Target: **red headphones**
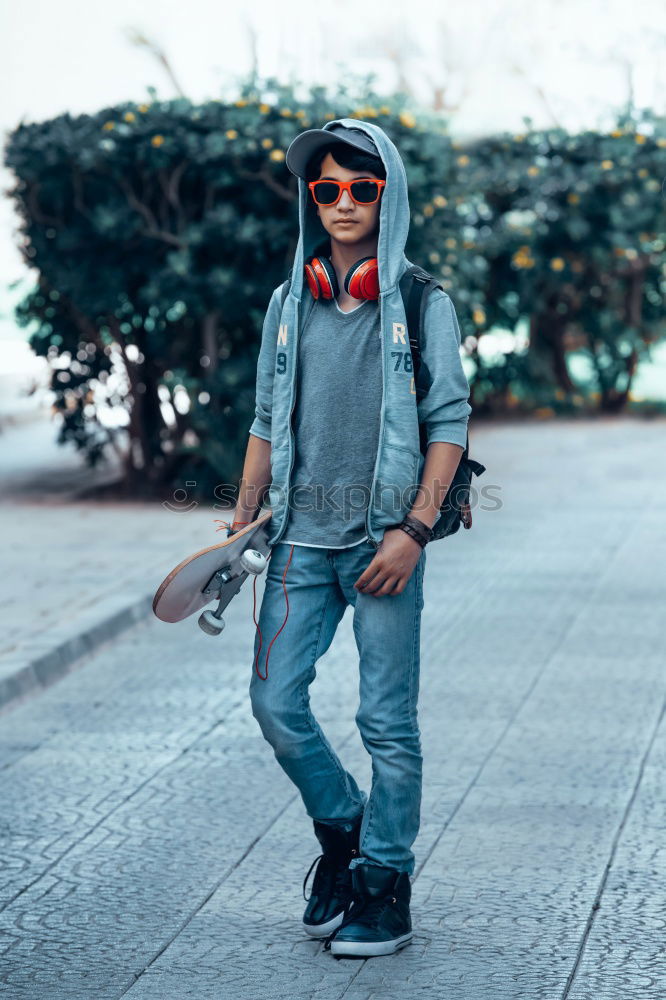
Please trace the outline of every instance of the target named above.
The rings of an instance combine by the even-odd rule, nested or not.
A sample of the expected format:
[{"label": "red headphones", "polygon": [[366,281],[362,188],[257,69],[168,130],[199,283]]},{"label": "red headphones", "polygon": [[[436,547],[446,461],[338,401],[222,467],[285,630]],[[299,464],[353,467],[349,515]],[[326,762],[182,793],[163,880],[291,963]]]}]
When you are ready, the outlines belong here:
[{"label": "red headphones", "polygon": [[[349,270],[344,280],[344,290],[354,298],[377,300],[379,295],[378,261],[376,257],[364,257],[357,261]],[[337,298],[339,289],[336,272],[329,258],[322,256],[312,256],[304,265],[305,277],[313,297],[328,299]]]}]

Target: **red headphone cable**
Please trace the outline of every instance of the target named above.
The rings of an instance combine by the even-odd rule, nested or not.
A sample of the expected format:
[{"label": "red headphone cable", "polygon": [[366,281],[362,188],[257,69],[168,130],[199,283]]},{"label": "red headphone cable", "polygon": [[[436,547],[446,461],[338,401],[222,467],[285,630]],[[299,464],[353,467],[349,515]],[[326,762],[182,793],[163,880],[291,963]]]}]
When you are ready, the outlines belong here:
[{"label": "red headphone cable", "polygon": [[[286,624],[289,612],[289,602],[285,582],[286,574],[292,558],[294,546],[292,545],[289,557],[283,573],[283,588],[286,600],[287,612],[284,620],[280,628],[273,638],[268,648],[266,660],[266,675],[262,676],[257,665],[258,657],[263,643],[263,639],[259,625],[256,616],[256,586],[257,578],[255,574],[253,581],[253,619],[257,630],[259,634],[259,645],[255,659],[255,669],[260,679],[267,680],[268,676],[268,660],[273,643]],[[221,526],[215,530],[219,531],[230,527],[229,522],[216,519],[215,523]],[[244,522],[234,521],[233,524],[242,524],[251,522]],[[268,558],[270,561],[272,554]]]},{"label": "red headphone cable", "polygon": [[262,676],[258,667],[258,657],[262,647],[263,639],[259,625],[256,616],[256,586],[257,576],[254,577],[253,586],[253,619],[257,630],[259,634],[259,644],[255,660],[255,669],[261,680],[268,680],[268,661],[272,645],[286,624],[289,612],[289,601],[285,582],[287,571],[293,555],[294,546],[292,543],[289,558],[284,570],[282,580],[286,603],[287,611],[283,622],[278,631],[273,638],[268,648],[266,659],[266,671],[265,676]]}]

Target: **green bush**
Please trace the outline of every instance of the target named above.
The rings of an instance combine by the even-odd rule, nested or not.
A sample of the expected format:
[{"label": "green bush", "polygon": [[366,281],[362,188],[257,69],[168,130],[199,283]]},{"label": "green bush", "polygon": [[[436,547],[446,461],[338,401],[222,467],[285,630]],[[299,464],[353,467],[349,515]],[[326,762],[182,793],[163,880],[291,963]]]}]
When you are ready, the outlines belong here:
[{"label": "green bush", "polygon": [[[666,173],[665,122],[646,116],[639,125],[623,121],[612,134],[570,136],[559,130],[489,137],[466,145],[451,140],[440,121],[408,111],[404,94],[382,99],[366,85],[361,98],[342,88],[333,94],[316,87],[300,102],[290,86],[252,80],[240,85],[238,99],[196,105],[184,99],[109,107],[94,115],[64,115],[45,123],[19,125],[8,138],[5,161],[18,178],[12,194],[22,221],[22,251],[37,274],[36,286],[17,308],[17,322],[32,329],[30,346],[52,361],[56,407],[64,415],[60,439],[73,441],[93,464],[112,446],[122,451],[127,493],[159,495],[192,479],[207,496],[216,484],[238,480],[253,412],[255,368],[262,320],[271,290],[288,275],[298,235],[297,184],[284,162],[286,148],[299,131],[344,116],[376,121],[398,145],[408,173],[412,222],[406,255],[439,276],[457,304],[476,413],[598,407],[609,412],[626,404],[635,367],[663,332],[664,208],[661,179]],[[494,326],[512,332],[529,323],[530,339],[490,358],[479,346]],[[576,384],[567,361],[573,351],[586,356],[593,374],[588,385]],[[107,405],[124,414],[125,427],[112,427],[100,416]]]}]

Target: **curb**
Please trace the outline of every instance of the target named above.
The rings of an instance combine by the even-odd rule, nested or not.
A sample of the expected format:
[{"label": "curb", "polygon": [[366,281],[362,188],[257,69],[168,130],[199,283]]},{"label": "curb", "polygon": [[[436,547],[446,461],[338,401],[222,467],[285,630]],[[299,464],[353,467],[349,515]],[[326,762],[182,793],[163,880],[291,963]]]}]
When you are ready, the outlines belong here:
[{"label": "curb", "polygon": [[32,695],[47,688],[75,669],[79,659],[95,650],[102,644],[148,616],[152,609],[153,594],[125,592],[104,598],[88,611],[81,614],[69,625],[61,625],[32,640],[28,639],[0,661],[0,713],[25,701]]}]

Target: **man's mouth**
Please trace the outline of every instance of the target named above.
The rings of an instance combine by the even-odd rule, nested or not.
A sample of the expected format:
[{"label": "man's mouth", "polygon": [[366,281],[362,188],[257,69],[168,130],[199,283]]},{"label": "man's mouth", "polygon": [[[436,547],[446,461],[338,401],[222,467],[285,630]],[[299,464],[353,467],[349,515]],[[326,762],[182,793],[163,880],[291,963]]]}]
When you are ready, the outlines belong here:
[{"label": "man's mouth", "polygon": [[340,225],[347,225],[356,224],[355,220],[336,220],[335,224]]}]

